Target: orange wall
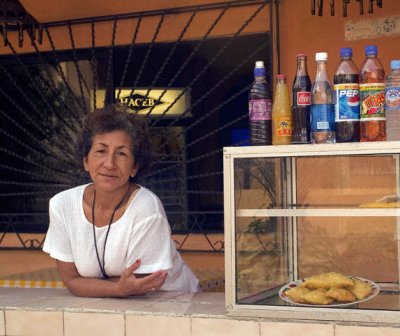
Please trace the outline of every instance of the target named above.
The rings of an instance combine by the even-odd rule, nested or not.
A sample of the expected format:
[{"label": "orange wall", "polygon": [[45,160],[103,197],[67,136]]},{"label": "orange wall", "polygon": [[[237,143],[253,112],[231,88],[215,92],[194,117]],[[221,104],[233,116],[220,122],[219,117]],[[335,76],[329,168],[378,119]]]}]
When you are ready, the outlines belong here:
[{"label": "orange wall", "polygon": [[364,46],[372,44],[377,45],[379,56],[387,73],[390,69],[390,59],[400,59],[400,35],[352,41],[345,41],[345,25],[350,21],[370,20],[380,18],[387,18],[400,15],[400,0],[383,0],[383,8],[377,8],[375,0],[373,14],[367,13],[368,7],[368,1],[364,0],[364,15],[359,14],[358,2],[351,0],[348,9],[348,18],[342,17],[342,0],[335,1],[335,16],[330,16],[329,1],[324,1],[324,16],[311,15],[311,8],[310,1],[286,0],[280,0],[280,32],[281,54],[281,73],[288,75],[288,83],[291,87],[296,69],[296,54],[300,52],[306,53],[308,57],[308,69],[312,82],[315,75],[315,52],[328,51],[328,74],[332,81],[335,69],[340,59],[339,52],[341,47],[352,47],[354,60],[360,69],[364,56]]},{"label": "orange wall", "polygon": [[62,21],[81,18],[107,16],[119,14],[132,13],[170,8],[175,8],[189,6],[230,2],[235,0],[167,0],[108,0],[19,0],[26,10],[38,21],[42,23],[47,22]]},{"label": "orange wall", "polygon": [[[45,23],[69,19],[74,19],[126,13],[133,13],[164,8],[191,6],[202,4],[221,2],[223,0],[192,0],[158,1],[154,0],[142,1],[135,1],[117,0],[112,11],[109,7],[111,2],[107,0],[88,0],[84,1],[70,0],[43,0],[39,1],[23,0],[23,4],[26,10],[41,23]],[[236,34],[249,17],[260,8],[260,4],[250,5],[243,7],[233,7],[228,9],[218,23],[211,31],[210,37],[224,36]],[[199,39],[205,35],[223,9],[210,9],[205,11],[199,11],[185,33],[183,40]],[[191,12],[185,12],[166,16],[156,42],[163,42],[174,41],[179,38],[183,28],[190,18]],[[115,45],[130,45],[138,19],[134,18],[118,21]],[[269,5],[266,5],[243,30],[241,34],[265,32],[269,30]],[[142,20],[136,43],[149,43],[153,38],[161,16],[149,16]],[[56,50],[64,50],[73,49],[69,34],[68,27],[64,25],[60,27],[52,27],[48,29]],[[113,21],[95,23],[95,47],[111,46],[113,32]],[[92,43],[91,34],[91,23],[72,25],[75,48],[90,48]],[[18,46],[18,33],[9,32],[8,38],[12,47],[16,53],[34,53],[35,49],[31,44],[26,32],[22,48]],[[46,32],[43,32],[43,44],[37,44],[38,51],[47,51],[52,49]],[[0,54],[9,54],[13,52],[10,46],[4,46],[0,37]]]},{"label": "orange wall", "polygon": [[[308,68],[312,81],[315,74],[315,52],[324,51],[329,53],[328,69],[331,79],[339,59],[339,48],[344,47],[352,47],[356,64],[360,67],[364,58],[364,46],[375,43],[387,73],[391,59],[400,59],[400,35],[352,41],[345,41],[345,24],[351,21],[370,20],[400,16],[400,0],[383,0],[383,8],[378,8],[374,0],[374,14],[367,13],[368,0],[364,0],[364,15],[360,15],[357,0],[351,0],[348,6],[348,18],[342,18],[342,0],[335,1],[335,16],[330,16],[329,1],[324,1],[324,13],[322,17],[311,15],[310,0],[279,0],[280,22],[281,72],[288,76],[288,84],[291,85],[295,72],[297,52],[305,52],[308,56]],[[175,0],[171,1],[149,0],[145,1],[107,0],[21,0],[21,2],[30,13],[41,22],[46,22],[94,16],[108,15],[153,10],[158,8],[179,7],[222,2],[224,0]],[[233,34],[248,17],[255,7],[250,6],[232,9],[211,35],[218,36]],[[174,40],[178,37],[181,28],[188,19],[188,13],[169,16],[164,24],[164,28],[157,42]],[[202,37],[206,30],[218,14],[219,10],[200,13],[185,36],[186,39],[194,39]],[[73,26],[76,48],[91,47],[90,31],[90,24]],[[107,46],[111,44],[112,22],[96,23],[96,46]],[[119,21],[116,44],[130,44],[132,33],[136,20]],[[269,4],[243,33],[261,32],[269,29]],[[71,49],[71,44],[66,27],[50,29],[56,49]],[[138,43],[149,42],[152,38],[158,21],[156,17],[146,18],[137,40]],[[23,49],[18,47],[15,34],[10,34],[10,39],[17,53],[35,52],[26,37]],[[42,51],[51,49],[45,34],[44,43],[37,48]],[[5,47],[0,43],[0,54],[8,54],[12,52],[9,47]],[[274,75],[278,72],[275,61]]]}]

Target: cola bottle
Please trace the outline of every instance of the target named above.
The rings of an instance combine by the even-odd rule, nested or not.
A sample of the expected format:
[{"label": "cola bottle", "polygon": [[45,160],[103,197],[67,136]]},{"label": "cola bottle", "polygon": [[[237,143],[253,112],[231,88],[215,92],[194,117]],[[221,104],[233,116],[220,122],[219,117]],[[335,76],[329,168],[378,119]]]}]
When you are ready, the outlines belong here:
[{"label": "cola bottle", "polygon": [[360,127],[359,123],[360,113],[359,86],[359,71],[352,59],[352,48],[340,48],[340,55],[341,59],[337,67],[334,77],[335,110],[336,142],[358,142],[360,139]]},{"label": "cola bottle", "polygon": [[307,59],[305,54],[297,54],[297,68],[292,87],[292,123],[293,131],[292,142],[300,144],[309,143],[310,141],[310,118],[311,92],[311,81],[307,69]]},{"label": "cola bottle", "polygon": [[271,91],[265,76],[266,74],[265,66],[263,61],[258,61],[255,63],[254,74],[254,81],[251,86],[248,103],[249,103],[249,118],[250,140],[252,145],[272,145],[272,120],[271,116],[272,104]]},{"label": "cola bottle", "polygon": [[314,83],[312,84],[311,93],[311,141],[314,143],[335,143],[335,113],[333,99],[333,90],[328,77],[327,70],[327,66],[328,54],[325,52],[316,53],[315,58],[317,62],[317,70]]}]

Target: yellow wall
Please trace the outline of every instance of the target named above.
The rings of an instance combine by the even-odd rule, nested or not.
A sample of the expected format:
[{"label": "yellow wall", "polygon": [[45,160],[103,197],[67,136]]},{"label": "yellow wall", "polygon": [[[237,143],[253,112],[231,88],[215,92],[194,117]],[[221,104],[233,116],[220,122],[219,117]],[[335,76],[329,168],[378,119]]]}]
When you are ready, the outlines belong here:
[{"label": "yellow wall", "polygon": [[288,76],[288,84],[292,84],[296,68],[296,53],[303,52],[308,55],[308,70],[313,82],[316,67],[315,58],[315,52],[328,51],[328,74],[332,80],[334,72],[340,58],[339,53],[341,47],[352,47],[354,60],[360,69],[364,56],[364,46],[372,44],[377,45],[379,56],[387,73],[390,68],[390,59],[400,59],[400,35],[387,36],[376,38],[345,41],[345,25],[352,21],[371,20],[400,16],[400,0],[383,0],[383,8],[377,8],[375,0],[373,14],[367,13],[368,7],[368,1],[364,1],[364,15],[359,14],[358,2],[351,0],[348,9],[348,17],[344,18],[342,14],[342,1],[335,1],[335,16],[330,16],[329,1],[324,1],[324,15],[320,17],[318,15],[312,16],[310,1],[280,0],[280,31],[281,53],[281,72]]}]

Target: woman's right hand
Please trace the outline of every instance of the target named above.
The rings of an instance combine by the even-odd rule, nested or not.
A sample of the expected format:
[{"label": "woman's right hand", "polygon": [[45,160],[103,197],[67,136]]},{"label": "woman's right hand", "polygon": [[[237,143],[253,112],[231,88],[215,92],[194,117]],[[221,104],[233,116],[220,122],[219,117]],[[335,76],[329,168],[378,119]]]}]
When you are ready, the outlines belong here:
[{"label": "woman's right hand", "polygon": [[160,289],[164,283],[168,274],[168,272],[164,270],[160,270],[145,276],[141,277],[135,275],[134,272],[140,267],[141,263],[140,258],[133,264],[125,269],[119,278],[116,284],[117,288],[118,296],[125,297],[125,296],[143,294],[156,291]]}]

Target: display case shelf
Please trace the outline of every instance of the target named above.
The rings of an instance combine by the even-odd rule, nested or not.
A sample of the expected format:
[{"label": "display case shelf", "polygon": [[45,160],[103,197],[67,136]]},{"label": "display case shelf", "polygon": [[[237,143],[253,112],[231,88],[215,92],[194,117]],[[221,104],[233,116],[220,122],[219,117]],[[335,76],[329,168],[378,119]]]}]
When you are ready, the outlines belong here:
[{"label": "display case shelf", "polygon": [[346,208],[320,208],[318,209],[239,209],[235,212],[237,217],[283,217],[281,216],[290,217],[326,217],[337,216],[339,209],[340,211],[340,216],[347,217],[356,217],[365,216],[369,217],[376,216],[374,217],[387,216],[400,216],[400,209],[392,209],[384,208],[386,209],[378,208],[374,209]]}]

